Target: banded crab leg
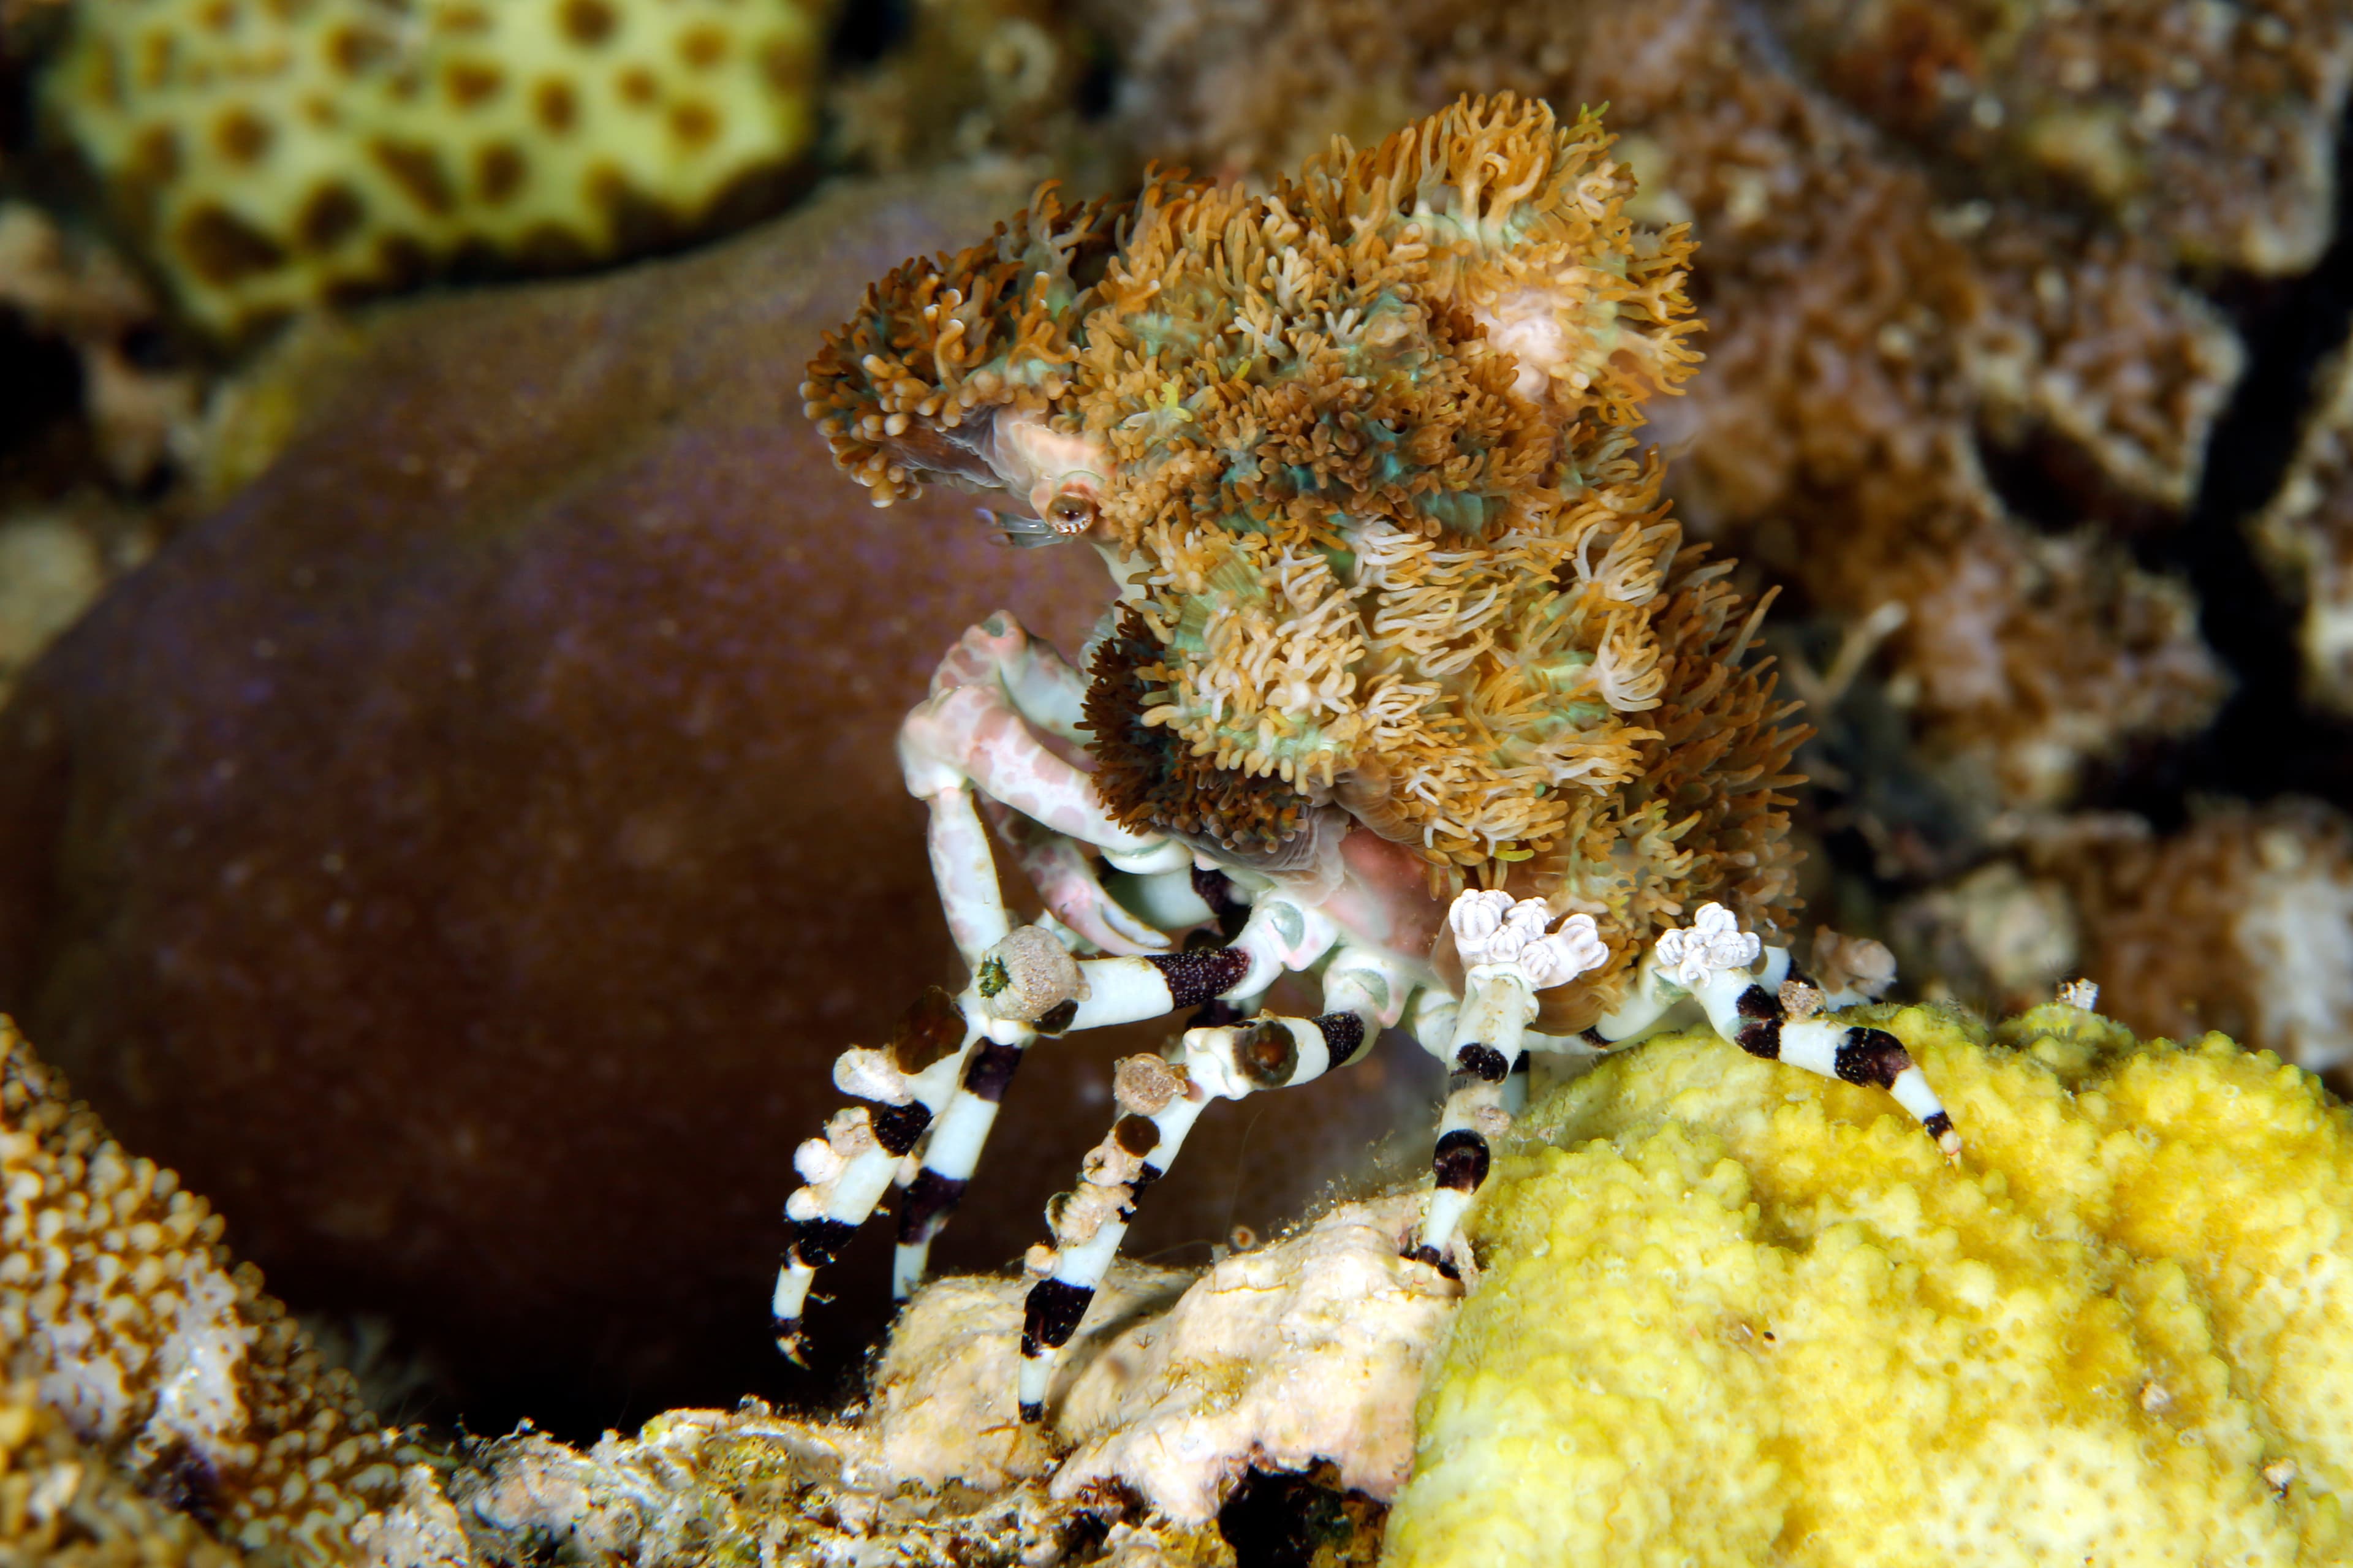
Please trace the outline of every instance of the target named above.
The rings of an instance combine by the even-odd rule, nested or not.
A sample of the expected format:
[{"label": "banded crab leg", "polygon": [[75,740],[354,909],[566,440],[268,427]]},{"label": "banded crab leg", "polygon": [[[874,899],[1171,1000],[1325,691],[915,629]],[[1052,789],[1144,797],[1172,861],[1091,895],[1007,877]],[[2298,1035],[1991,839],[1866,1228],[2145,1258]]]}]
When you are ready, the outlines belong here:
[{"label": "banded crab leg", "polygon": [[1883,1089],[1917,1120],[1948,1159],[1957,1159],[1962,1145],[1950,1117],[1899,1040],[1886,1030],[1835,1023],[1816,1016],[1876,998],[1894,976],[1893,962],[1877,943],[1842,940],[1834,967],[1843,973],[1830,987],[1818,984],[1796,967],[1789,953],[1739,930],[1732,912],[1712,902],[1695,911],[1694,926],[1662,932],[1646,960],[1630,1000],[1584,1033],[1587,1045],[1604,1050],[1631,1043],[1658,1028],[1676,1006],[1695,1001],[1717,1034],[1752,1054],[1853,1084]]},{"label": "banded crab leg", "polygon": [[880,1202],[905,1157],[921,1162],[908,1183],[892,1286],[902,1300],[921,1279],[930,1243],[966,1188],[1007,1087],[1034,1037],[1163,1016],[1225,997],[1253,995],[1286,969],[1304,968],[1329,950],[1337,933],[1329,921],[1285,899],[1261,897],[1234,942],[1224,948],[1078,960],[1041,926],[1022,926],[977,956],[973,984],[948,1004],[954,1016],[907,1038],[937,1043],[961,1026],[961,1043],[953,1052],[917,1068],[905,1050],[846,1052],[837,1066],[837,1084],[868,1102],[836,1114],[824,1137],[801,1145],[795,1162],[807,1182],[786,1204],[796,1236],[779,1273],[772,1305],[778,1347],[797,1360],[802,1310],[816,1271],[834,1259]]},{"label": "banded crab leg", "polygon": [[[1303,1084],[1367,1055],[1382,1028],[1397,1023],[1414,983],[1406,963],[1381,952],[1341,945],[1322,974],[1324,1011],[1311,1019],[1264,1014],[1246,1023],[1192,1027],[1168,1058],[1138,1056],[1116,1065],[1113,1093],[1119,1115],[1106,1139],[1086,1156],[1079,1186],[1049,1205],[1051,1242],[1032,1248],[1026,1266],[1035,1280],[1026,1299],[1018,1403],[1024,1422],[1039,1422],[1062,1351],[1078,1329],[1124,1238],[1143,1191],[1166,1173],[1190,1129],[1209,1102]],[[1323,951],[1312,940],[1293,944],[1288,968],[1312,964]]]},{"label": "banded crab leg", "polygon": [[1884,1090],[1920,1122],[1948,1160],[1957,1160],[1962,1145],[1949,1115],[1901,1042],[1884,1029],[1838,1024],[1813,1016],[1840,994],[1826,994],[1799,978],[1795,987],[1782,984],[1792,975],[1787,952],[1776,949],[1760,973],[1761,939],[1740,931],[1733,914],[1722,905],[1710,903],[1696,910],[1694,927],[1663,932],[1653,949],[1654,966],[1701,1004],[1716,1033],[1754,1056],[1779,1061],[1827,1078]]},{"label": "banded crab leg", "polygon": [[[1024,927],[982,958],[972,996],[999,1033],[1010,1023],[1027,1023],[1038,1033],[1055,1035],[1168,1016],[1230,996],[1255,996],[1281,972],[1310,964],[1331,946],[1337,933],[1329,921],[1278,897],[1257,904],[1232,944],[1220,949],[1076,960],[1039,927]],[[994,1040],[975,1056],[942,1110],[904,1195],[893,1275],[894,1299],[905,1300],[923,1278],[931,1244],[967,1186],[1021,1049]]]},{"label": "banded crab leg", "polygon": [[1590,915],[1572,915],[1548,933],[1551,913],[1540,899],[1518,900],[1498,890],[1470,890],[1457,897],[1447,917],[1466,965],[1464,993],[1450,1037],[1446,1049],[1451,1075],[1433,1158],[1435,1184],[1409,1255],[1454,1278],[1459,1272],[1445,1256],[1463,1214],[1490,1170],[1492,1141],[1509,1127],[1515,1100],[1524,1100],[1527,1026],[1537,1013],[1536,992],[1601,966],[1609,956]]},{"label": "banded crab leg", "polygon": [[[1054,975],[1068,987],[1076,971],[1052,935],[1029,927],[1015,965],[1026,982],[996,1005],[987,989],[986,959],[1015,938],[976,795],[979,790],[1059,834],[1094,845],[1119,868],[1142,875],[1190,874],[1191,856],[1177,844],[1122,827],[1104,814],[1084,773],[1048,750],[1030,728],[1024,703],[1047,729],[1075,732],[1082,689],[1070,668],[1002,614],[968,631],[935,672],[932,695],[902,722],[898,747],[907,789],[928,805],[927,850],[950,933],[976,978],[944,1012],[934,1003],[927,1020],[905,1021],[891,1051],[848,1051],[837,1064],[837,1084],[865,1103],[836,1114],[822,1138],[800,1145],[794,1161],[807,1184],[786,1204],[792,1237],[771,1303],[779,1348],[797,1360],[801,1313],[816,1270],[832,1260],[874,1208],[920,1141],[937,1151],[909,1181],[912,1225],[894,1264],[894,1289],[910,1289],[986,1141],[1005,1088],[1039,1027],[1053,1033],[1065,994],[1025,1011]],[[959,1043],[936,1058],[930,1055],[951,1034]]]}]

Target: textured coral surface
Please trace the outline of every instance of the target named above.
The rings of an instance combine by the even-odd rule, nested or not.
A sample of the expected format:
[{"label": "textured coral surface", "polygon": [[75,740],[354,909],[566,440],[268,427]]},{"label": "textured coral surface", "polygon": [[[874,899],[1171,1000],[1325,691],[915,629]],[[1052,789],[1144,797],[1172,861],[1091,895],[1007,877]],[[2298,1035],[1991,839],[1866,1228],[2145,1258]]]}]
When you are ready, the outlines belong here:
[{"label": "textured coral surface", "polygon": [[2331,147],[2353,66],[2353,15],[2331,0],[2274,0],[2224,6],[2183,0],[1767,0],[1824,83],[1890,132],[1936,153],[1969,161],[2004,187],[2060,190],[2095,205],[2126,226],[2147,230],[2189,261],[2270,273],[2299,271],[2317,259],[2331,226]]},{"label": "textured coral surface", "polygon": [[[1753,8],[1722,0],[1559,5],[1191,0],[1152,7],[1100,7],[1137,68],[1123,105],[1142,147],[1197,167],[1267,174],[1337,130],[1360,136],[1468,90],[1511,89],[1563,105],[1602,103],[1642,184],[1637,216],[1690,222],[1699,245],[1692,282],[1710,362],[1690,398],[1651,412],[1678,460],[1669,479],[1686,521],[1798,591],[1801,607],[1851,620],[1901,605],[1889,653],[1920,742],[1981,796],[2044,805],[2066,799],[2084,769],[2147,739],[2193,731],[2211,714],[2221,686],[2181,586],[2147,573],[2088,524],[2108,514],[2175,513],[2195,492],[2203,441],[2242,362],[2237,340],[2211,306],[2168,275],[2169,258],[2137,235],[1946,180],[1788,67],[1792,44]],[[2057,517],[2022,517],[1994,484],[1986,456],[2052,473]],[[2215,180],[2243,190],[2252,151],[2225,142],[2206,165]]]},{"label": "textured coral surface", "polygon": [[41,1403],[32,1384],[16,1382],[0,1390],[0,1563],[61,1568],[235,1568],[245,1562],[243,1554],[216,1539],[195,1521],[142,1494],[125,1475],[111,1468],[104,1455],[76,1437],[56,1411]]},{"label": "textured coral surface", "polygon": [[1406,1564],[1599,1560],[1742,1563],[2337,1563],[2353,1542],[2339,1498],[2352,1475],[2353,1124],[2311,1076],[2222,1039],[2144,1044],[2098,1016],[2052,1004],[1987,1033],[1957,1014],[1890,1009],[1888,1020],[1969,1134],[1966,1154],[1949,1169],[1871,1097],[1688,1036],[1655,1041],[1556,1093],[1523,1123],[1543,1141],[1506,1161],[1473,1226],[1488,1265],[1423,1395],[1417,1470],[1390,1521],[1390,1560]]},{"label": "textured coral surface", "polygon": [[352,0],[98,0],[73,7],[73,39],[45,81],[48,103],[191,316],[217,331],[346,294],[403,282],[470,247],[541,263],[605,258],[697,223],[734,187],[787,163],[813,133],[826,5],[789,0],[548,0],[541,5],[429,0],[412,7]]},{"label": "textured coral surface", "polygon": [[2072,897],[2083,938],[2077,971],[2102,985],[2102,1008],[2137,1029],[2182,1038],[2213,1028],[2317,1072],[2353,1058],[2353,822],[2318,801],[2288,797],[2257,807],[2217,805],[2168,837],[2132,833],[2056,844],[2031,855]]},{"label": "textured coral surface", "polygon": [[[467,1375],[480,1422],[526,1383],[542,1420],[734,1396],[783,1380],[762,1313],[791,1147],[829,1092],[824,1065],[887,1023],[954,962],[891,746],[894,727],[961,626],[1008,604],[1071,647],[1103,603],[1101,566],[1078,552],[999,550],[959,501],[881,515],[856,501],[792,406],[801,365],[868,277],[1018,202],[1018,191],[962,178],[845,192],[754,239],[603,283],[523,288],[394,316],[286,392],[302,429],[275,472],[122,584],[37,670],[0,729],[0,993],[123,1134],[179,1169],[235,1220],[241,1247],[299,1301],[391,1312]],[[1240,1116],[1203,1130],[1205,1157],[1173,1179],[1145,1246],[1213,1241],[1289,1211],[1419,1104],[1422,1080],[1389,1058],[1334,1085],[1314,1135],[1270,1138]],[[992,1267],[1034,1240],[1037,1210],[1100,1130],[1110,1048],[1101,1068],[1038,1071],[988,1168],[998,1194],[948,1240],[949,1265]],[[852,1267],[831,1342],[849,1346],[887,1298]]]},{"label": "textured coral surface", "polygon": [[[222,1222],[169,1171],[125,1152],[0,1016],[0,1373],[10,1381],[0,1411],[0,1547],[94,1563],[118,1552],[199,1563],[227,1558],[168,1509],[212,1524],[225,1539],[295,1561],[332,1562],[350,1554],[353,1528],[398,1492],[395,1439],[360,1405],[347,1373],[325,1371],[251,1264],[237,1264],[221,1242]],[[167,1507],[142,1507],[123,1479]],[[90,1458],[76,1465],[76,1440]]]},{"label": "textured coral surface", "polygon": [[2248,525],[2250,538],[2286,601],[2302,608],[2298,641],[2306,700],[2337,716],[2353,715],[2353,353],[2339,350],[2318,372],[2313,402],[2292,465],[2276,496]]},{"label": "textured coral surface", "polygon": [[1397,1194],[1337,1205],[1291,1235],[1225,1258],[1198,1275],[1122,1262],[1070,1350],[1049,1398],[1050,1448],[1014,1410],[1025,1278],[953,1277],[934,1282],[908,1305],[877,1368],[868,1415],[881,1468],[896,1480],[994,1489],[1044,1475],[1055,1498],[1083,1500],[1118,1488],[1157,1516],[1193,1526],[1215,1520],[1250,1468],[1300,1473],[1325,1465],[1335,1486],[1386,1504],[1404,1483],[1412,1453],[1410,1410],[1429,1355],[1452,1314],[1460,1289],[1401,1256],[1419,1213],[1418,1194]]}]

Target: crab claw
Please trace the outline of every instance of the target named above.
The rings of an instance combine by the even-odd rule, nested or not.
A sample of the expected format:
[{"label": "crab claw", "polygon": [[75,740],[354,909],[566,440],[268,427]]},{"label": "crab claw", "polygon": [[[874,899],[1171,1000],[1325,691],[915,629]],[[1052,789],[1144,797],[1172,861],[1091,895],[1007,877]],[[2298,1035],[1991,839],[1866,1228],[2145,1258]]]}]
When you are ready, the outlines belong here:
[{"label": "crab claw", "polygon": [[983,795],[978,804],[1000,838],[1012,849],[1021,868],[1054,917],[1103,952],[1121,957],[1168,952],[1173,943],[1167,935],[1142,921],[1116,902],[1101,884],[1096,861],[1070,838],[1044,829],[1031,820]]}]

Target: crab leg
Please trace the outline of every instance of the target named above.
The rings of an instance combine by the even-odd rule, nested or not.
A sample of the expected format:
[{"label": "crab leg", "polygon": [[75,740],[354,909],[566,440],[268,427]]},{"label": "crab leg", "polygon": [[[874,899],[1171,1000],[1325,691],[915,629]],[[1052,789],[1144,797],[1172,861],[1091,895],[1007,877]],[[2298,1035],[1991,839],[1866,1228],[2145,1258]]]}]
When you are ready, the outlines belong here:
[{"label": "crab leg", "polygon": [[[1167,951],[1173,944],[1170,935],[1128,910],[1106,890],[1086,852],[1074,840],[1051,831],[983,795],[977,805],[1001,842],[1012,850],[1022,872],[1051,912],[1077,938],[1098,950],[1117,955]],[[1170,931],[1207,922],[1213,914],[1198,898],[1189,898],[1189,872],[1172,871],[1146,879],[1151,882],[1172,881],[1187,891],[1192,908],[1186,918],[1167,922]]]},{"label": "crab leg", "polygon": [[[1176,953],[1082,960],[1073,964],[1075,983],[1046,994],[1069,997],[1032,1018],[1036,1032],[1052,1035],[1168,1016],[1224,997],[1256,994],[1283,970],[1306,968],[1330,949],[1338,933],[1328,921],[1280,899],[1267,899],[1253,908],[1250,920],[1229,947]],[[929,1246],[949,1218],[970,1182],[1006,1086],[1034,1033],[979,1055],[941,1114],[917,1170],[906,1184],[893,1270],[894,1297],[903,1300],[920,1282],[927,1267]],[[999,1007],[984,963],[980,985],[984,1006]],[[1008,981],[1016,989],[1031,982],[1015,973]],[[1041,947],[1037,953],[1049,964],[1052,957]]]},{"label": "crab leg", "polygon": [[[1007,1088],[1036,1036],[1158,1017],[1226,996],[1255,994],[1286,969],[1305,969],[1330,950],[1338,933],[1328,919],[1280,898],[1261,899],[1230,947],[1175,953],[1078,961],[1043,927],[1022,927],[974,955],[975,984],[954,1002],[964,1037],[953,1057],[925,1065],[920,1082],[880,1053],[854,1048],[839,1059],[835,1079],[845,1091],[878,1103],[838,1112],[824,1135],[797,1150],[796,1164],[808,1182],[786,1204],[795,1236],[779,1273],[771,1306],[777,1342],[786,1354],[797,1356],[802,1311],[815,1272],[838,1256],[899,1175],[906,1191],[893,1268],[893,1293],[902,1300],[923,1278],[930,1247],[968,1185]],[[920,1145],[919,1166],[907,1175],[902,1163]],[[1003,921],[1001,900],[987,906]]]},{"label": "crab leg", "polygon": [[[1777,950],[1761,974],[1754,971],[1762,948],[1758,937],[1739,931],[1734,916],[1721,905],[1706,904],[1696,912],[1693,928],[1665,931],[1656,944],[1651,963],[1700,1002],[1716,1033],[1749,1053],[1846,1082],[1885,1089],[1919,1121],[1949,1160],[1957,1158],[1962,1144],[1948,1114],[1897,1037],[1883,1029],[1837,1024],[1813,1016],[1830,1000],[1813,986],[1784,987],[1778,982],[1789,973],[1787,954]],[[1803,1005],[1794,1015],[1784,995]]]},{"label": "crab leg", "polygon": [[1149,1056],[1126,1058],[1114,1070],[1114,1100],[1121,1113],[1105,1140],[1087,1155],[1079,1186],[1048,1206],[1053,1241],[1032,1249],[1026,1265],[1036,1279],[1026,1301],[1018,1398],[1022,1420],[1039,1422],[1062,1349],[1072,1338],[1121,1244],[1143,1191],[1165,1173],[1208,1102],[1304,1083],[1367,1055],[1381,1028],[1397,1022],[1413,983],[1404,962],[1378,952],[1342,946],[1323,975],[1325,1011],[1313,1019],[1268,1015],[1245,1023],[1188,1029],[1171,1059]]},{"label": "crab leg", "polygon": [[[1052,826],[1083,829],[1133,868],[1160,871],[1189,866],[1189,854],[1165,840],[1130,833],[1104,818],[1084,774],[1048,751],[1025,723],[1023,706],[1048,727],[1072,733],[1082,714],[1082,683],[1059,657],[1002,614],[969,630],[934,672],[932,696],[902,723],[899,750],[907,788],[930,807],[926,846],[951,936],[976,975],[975,985],[949,1005],[956,1021],[929,1031],[920,1068],[890,1053],[852,1048],[837,1060],[836,1081],[844,1091],[870,1102],[835,1114],[823,1137],[802,1143],[794,1162],[806,1182],[786,1205],[793,1234],[774,1289],[772,1310],[779,1348],[797,1358],[801,1314],[816,1270],[833,1259],[873,1209],[925,1133],[941,1152],[909,1181],[914,1267],[967,1177],[1035,1023],[1066,997],[1056,997],[1029,1012],[990,1004],[984,961],[1011,943],[1038,959],[1041,941],[1061,962],[1044,961],[1040,973],[1058,973],[1071,962],[1053,936],[1029,927],[1027,939],[1013,931],[973,786],[980,778],[993,795]],[[935,1037],[944,1030],[961,1037],[952,1051]],[[910,1265],[902,1245],[900,1272]]]},{"label": "crab leg", "polygon": [[1000,610],[966,630],[937,666],[928,689],[931,697],[965,685],[995,685],[1024,720],[1035,727],[1069,740],[1082,739],[1086,679],[1051,644],[1034,638],[1011,613]]},{"label": "crab leg", "polygon": [[793,1192],[785,1210],[792,1236],[773,1291],[772,1314],[778,1348],[798,1362],[802,1310],[817,1270],[834,1260],[877,1204],[901,1164],[955,1092],[976,1044],[987,1037],[987,1019],[974,990],[954,998],[932,986],[902,1016],[886,1048],[852,1047],[837,1059],[836,1086],[861,1102],[836,1113],[822,1136],[804,1142],[795,1152],[795,1166],[807,1184]]},{"label": "crab leg", "polygon": [[1446,1053],[1452,1070],[1433,1158],[1435,1184],[1409,1255],[1452,1275],[1446,1255],[1457,1226],[1491,1167],[1491,1141],[1510,1126],[1506,1085],[1525,1057],[1525,1027],[1536,1013],[1535,992],[1600,966],[1609,957],[1590,916],[1574,915],[1549,934],[1550,911],[1540,899],[1514,901],[1504,892],[1473,890],[1460,895],[1449,910],[1449,921],[1467,967],[1464,992]]}]

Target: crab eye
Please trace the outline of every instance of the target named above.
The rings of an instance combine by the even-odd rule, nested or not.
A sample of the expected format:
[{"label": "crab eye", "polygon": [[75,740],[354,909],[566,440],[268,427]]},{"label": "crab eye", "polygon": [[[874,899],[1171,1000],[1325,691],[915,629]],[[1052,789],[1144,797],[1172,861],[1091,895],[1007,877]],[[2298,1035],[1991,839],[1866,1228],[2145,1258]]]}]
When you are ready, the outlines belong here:
[{"label": "crab eye", "polygon": [[1047,509],[1046,520],[1059,533],[1078,534],[1087,531],[1096,521],[1099,512],[1095,501],[1082,495],[1066,494],[1057,497]]}]

